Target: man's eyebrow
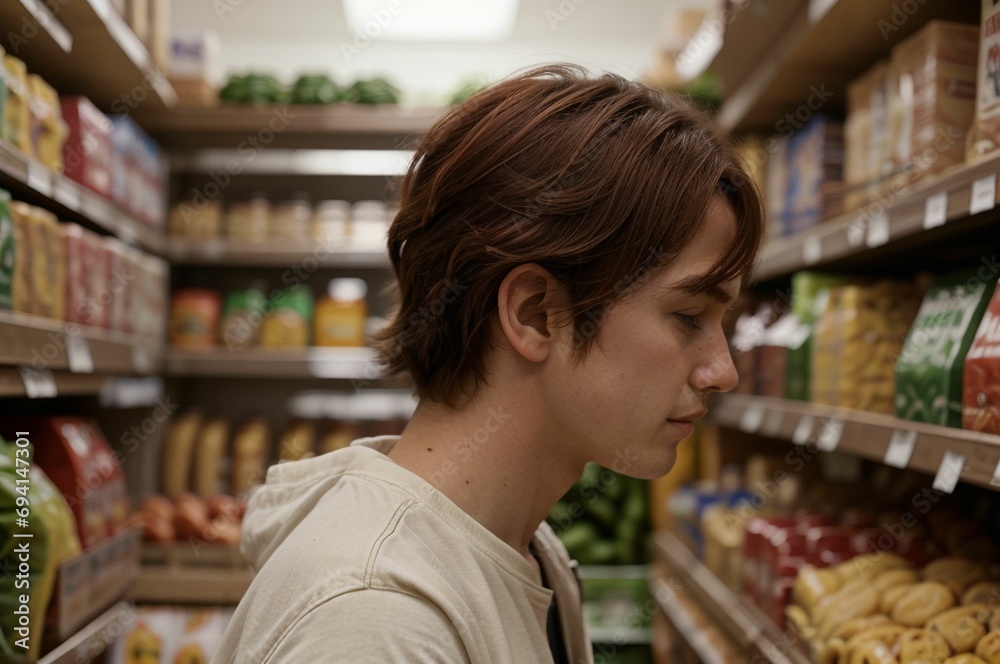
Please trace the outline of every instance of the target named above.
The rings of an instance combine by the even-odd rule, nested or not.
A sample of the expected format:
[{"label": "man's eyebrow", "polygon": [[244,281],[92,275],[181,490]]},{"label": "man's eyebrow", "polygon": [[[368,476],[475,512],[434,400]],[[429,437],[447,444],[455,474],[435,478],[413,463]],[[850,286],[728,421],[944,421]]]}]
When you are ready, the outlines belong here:
[{"label": "man's eyebrow", "polygon": [[716,284],[706,284],[707,275],[694,275],[683,280],[669,287],[669,291],[681,292],[687,295],[694,296],[707,295],[719,303],[727,305],[731,304],[736,299]]}]

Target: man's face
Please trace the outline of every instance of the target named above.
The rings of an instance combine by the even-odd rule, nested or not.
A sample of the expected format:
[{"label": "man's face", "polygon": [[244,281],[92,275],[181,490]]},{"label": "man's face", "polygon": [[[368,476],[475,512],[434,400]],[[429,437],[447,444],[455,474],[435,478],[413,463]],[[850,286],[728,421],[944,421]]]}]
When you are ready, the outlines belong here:
[{"label": "man's face", "polygon": [[[657,271],[644,285],[612,305],[596,333],[596,342],[578,364],[565,352],[556,353],[559,359],[542,375],[546,411],[554,416],[552,434],[577,461],[593,461],[624,474],[646,478],[661,476],[675,464],[677,444],[691,433],[691,421],[704,414],[707,394],[734,389],[738,379],[722,328],[722,318],[739,293],[739,281],[730,281],[704,293],[693,294],[690,288],[704,282],[697,277],[708,272],[729,245],[737,226],[731,208],[720,197],[709,209],[703,226],[691,244],[667,268]],[[571,327],[560,342],[568,344],[573,335]]]}]

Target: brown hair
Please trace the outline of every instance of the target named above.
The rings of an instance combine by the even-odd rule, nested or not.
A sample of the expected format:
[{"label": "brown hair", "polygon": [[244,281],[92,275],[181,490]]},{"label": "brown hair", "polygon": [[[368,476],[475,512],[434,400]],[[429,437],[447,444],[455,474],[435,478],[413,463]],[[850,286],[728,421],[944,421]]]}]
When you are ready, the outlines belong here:
[{"label": "brown hair", "polygon": [[420,396],[455,406],[471,396],[484,381],[499,287],[506,274],[519,264],[536,263],[550,271],[566,288],[575,335],[574,349],[582,357],[593,343],[599,322],[612,303],[634,288],[652,270],[668,264],[692,241],[714,196],[723,195],[733,208],[738,226],[733,242],[703,284],[704,289],[741,276],[745,285],[762,240],[761,198],[727,138],[717,132],[707,117],[677,97],[664,95],[612,74],[590,79],[582,68],[550,65],[529,71],[486,89],[441,118],[421,140],[401,187],[401,206],[388,232],[388,250],[399,288],[400,306],[392,323],[380,334],[380,358],[389,376],[411,375]]}]

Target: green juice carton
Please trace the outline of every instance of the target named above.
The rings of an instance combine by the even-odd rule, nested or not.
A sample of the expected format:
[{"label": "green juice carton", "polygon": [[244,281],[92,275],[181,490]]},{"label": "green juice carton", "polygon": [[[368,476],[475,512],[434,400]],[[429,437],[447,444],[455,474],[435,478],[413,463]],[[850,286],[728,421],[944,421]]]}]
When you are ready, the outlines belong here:
[{"label": "green juice carton", "polygon": [[896,364],[896,386],[895,413],[899,418],[957,428],[961,427],[964,362],[995,287],[995,279],[982,280],[973,270],[949,275],[936,280],[925,296]]},{"label": "green juice carton", "polygon": [[791,312],[797,319],[804,333],[796,336],[802,342],[796,347],[789,348],[787,355],[785,387],[785,397],[790,399],[810,401],[810,385],[812,381],[812,328],[818,317],[825,308],[826,297],[819,295],[832,288],[849,284],[852,279],[841,275],[826,274],[808,271],[802,271],[793,275],[791,285]]}]

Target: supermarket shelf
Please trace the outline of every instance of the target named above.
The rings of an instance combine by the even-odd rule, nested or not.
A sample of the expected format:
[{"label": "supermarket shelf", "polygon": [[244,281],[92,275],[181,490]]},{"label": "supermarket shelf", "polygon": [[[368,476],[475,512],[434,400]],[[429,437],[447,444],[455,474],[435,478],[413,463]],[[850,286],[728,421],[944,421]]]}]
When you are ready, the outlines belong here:
[{"label": "supermarket shelf", "polygon": [[62,0],[55,2],[40,0],[13,0],[0,3],[0,23],[9,27],[4,40],[7,52],[25,61],[30,72],[39,74],[62,95],[83,94],[104,110],[126,113],[136,107],[166,108],[177,102],[176,94],[166,78],[154,64],[147,49],[112,6],[110,0]]},{"label": "supermarket shelf", "polygon": [[132,593],[137,603],[164,603],[234,605],[238,603],[252,582],[255,573],[249,568],[235,569],[204,567],[155,566],[143,565]]},{"label": "supermarket shelf", "polygon": [[163,238],[161,233],[123,211],[118,206],[65,176],[50,169],[23,154],[7,143],[0,141],[0,184],[14,193],[16,199],[20,193],[37,200],[41,199],[41,204],[61,216],[68,212],[86,220],[98,227],[117,236],[126,242],[135,243],[154,253],[162,253]]},{"label": "supermarket shelf", "polygon": [[167,111],[149,112],[142,111],[139,117],[144,127],[165,146],[201,148],[243,146],[242,157],[263,147],[270,149],[291,147],[318,148],[330,147],[345,137],[387,138],[386,147],[399,147],[399,139],[426,132],[446,110],[441,108],[405,108],[394,106],[371,106],[344,104],[333,104],[328,106],[292,105],[244,106],[223,104],[215,107],[179,108]]},{"label": "supermarket shelf", "polygon": [[[91,374],[76,374],[65,372],[52,372],[52,376],[55,386],[55,396],[70,396],[99,395],[106,389],[113,379],[106,376]],[[23,397],[28,395],[22,374],[16,369],[10,368],[0,368],[0,397]]]},{"label": "supermarket shelf", "polygon": [[[683,587],[707,614],[713,624],[721,628],[734,643],[739,645],[748,662],[752,655],[758,655],[773,664],[809,664],[809,659],[802,653],[788,645],[792,640],[789,635],[783,633],[757,609],[740,598],[715,576],[670,532],[660,531],[654,534],[655,555],[667,565]],[[652,594],[666,614],[672,618],[677,617],[684,624],[683,608],[674,601],[677,591],[667,579],[653,577]],[[695,629],[689,642],[706,663],[721,661],[706,641],[699,642]]]},{"label": "supermarket shelf", "polygon": [[299,265],[306,267],[315,262],[315,267],[374,268],[389,268],[388,254],[383,246],[369,249],[357,248],[344,244],[325,244],[318,241],[269,240],[265,243],[226,240],[192,241],[172,239],[167,242],[165,254],[171,263],[177,265],[203,265],[245,267],[289,267]]},{"label": "supermarket shelf", "polygon": [[155,341],[115,332],[83,326],[76,326],[80,333],[71,335],[67,331],[71,324],[19,313],[0,311],[0,365],[24,366],[54,372],[69,371],[75,374],[97,374],[114,375],[151,374],[158,371],[163,352],[162,346]]},{"label": "supermarket shelf", "polygon": [[38,664],[80,664],[95,661],[136,620],[136,612],[127,602],[119,602],[100,615],[63,643],[39,659]]},{"label": "supermarket shelf", "polygon": [[760,263],[754,275],[755,280],[764,281],[788,275],[801,269],[818,267],[847,259],[864,256],[870,252],[894,251],[900,248],[900,241],[932,242],[939,232],[960,232],[981,227],[995,220],[996,212],[990,213],[998,203],[996,181],[1000,166],[1000,155],[977,163],[959,165],[886,198],[883,204],[874,203],[821,224],[803,233],[769,242],[763,251]]},{"label": "supermarket shelf", "polygon": [[169,375],[182,376],[247,377],[270,378],[314,378],[360,380],[378,379],[380,373],[374,350],[369,348],[325,348],[311,347],[295,349],[271,348],[253,348],[230,351],[224,347],[208,349],[191,349],[171,348],[166,359],[166,370]]},{"label": "supermarket shelf", "polygon": [[387,149],[365,150],[295,149],[270,148],[246,163],[234,162],[231,149],[208,149],[189,152],[174,151],[170,162],[173,173],[222,173],[235,163],[231,170],[242,175],[299,176],[357,176],[396,177],[404,175],[413,156],[413,150],[391,150]]},{"label": "supermarket shelf", "polygon": [[844,86],[881,58],[886,56],[894,45],[919,29],[932,17],[977,23],[979,6],[974,3],[950,3],[946,0],[928,0],[913,4],[899,21],[898,0],[764,0],[745,3],[726,25],[723,43],[713,62],[725,86],[725,100],[718,114],[719,123],[730,132],[757,129],[773,132],[780,130],[778,122],[787,113],[806,103],[815,90],[826,91],[818,99],[821,108],[826,111],[843,109],[845,103]]},{"label": "supermarket shelf", "polygon": [[[709,419],[719,425],[804,445],[813,445],[824,452],[834,450],[935,475],[939,479],[969,483],[1000,491],[1000,436],[902,420],[892,416],[777,398],[730,394],[717,396],[710,408]],[[959,464],[958,457],[964,458],[964,464]]]}]

